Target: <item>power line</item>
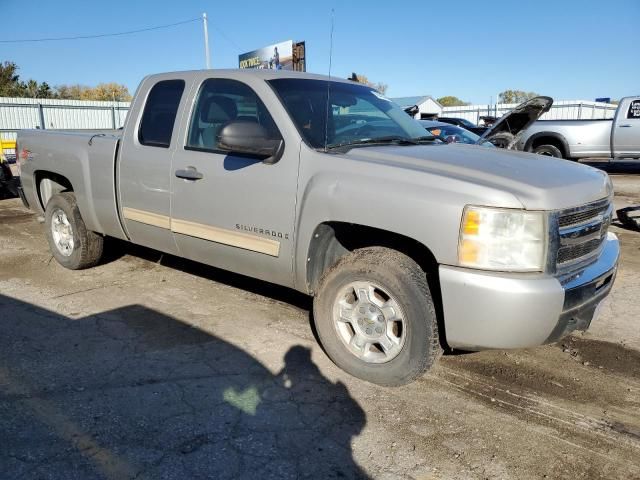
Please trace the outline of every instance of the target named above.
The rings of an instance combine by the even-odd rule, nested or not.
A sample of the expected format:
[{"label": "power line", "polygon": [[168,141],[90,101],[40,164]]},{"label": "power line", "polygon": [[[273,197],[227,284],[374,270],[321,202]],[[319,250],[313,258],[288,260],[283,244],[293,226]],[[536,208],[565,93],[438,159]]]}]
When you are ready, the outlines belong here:
[{"label": "power line", "polygon": [[214,24],[212,24],[212,26],[227,42],[233,46],[239,51],[243,51],[243,48],[239,46],[236,42],[227,35],[224,31]]},{"label": "power line", "polygon": [[194,22],[198,22],[202,20],[200,17],[175,23],[149,27],[141,29],[122,32],[101,34],[66,37],[57,37],[47,38],[29,39],[7,40],[0,40],[0,43],[26,43],[41,42],[54,41],[77,40],[119,36],[132,34],[167,28]]}]

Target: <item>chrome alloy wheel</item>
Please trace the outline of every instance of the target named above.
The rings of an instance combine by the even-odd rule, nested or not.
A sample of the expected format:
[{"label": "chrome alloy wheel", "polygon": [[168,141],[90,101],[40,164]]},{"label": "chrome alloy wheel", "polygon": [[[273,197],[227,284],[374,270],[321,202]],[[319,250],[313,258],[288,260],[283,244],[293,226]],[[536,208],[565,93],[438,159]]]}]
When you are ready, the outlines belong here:
[{"label": "chrome alloy wheel", "polygon": [[65,212],[61,209],[57,209],[52,213],[51,224],[51,230],[54,243],[60,254],[67,257],[72,255],[74,248],[74,241],[73,230]]},{"label": "chrome alloy wheel", "polygon": [[364,281],[358,281],[349,284],[341,290],[334,303],[333,312],[334,325],[339,337],[351,353],[360,359],[368,363],[385,363],[396,357],[403,348],[407,334],[404,316],[397,302],[381,287],[372,283]]}]

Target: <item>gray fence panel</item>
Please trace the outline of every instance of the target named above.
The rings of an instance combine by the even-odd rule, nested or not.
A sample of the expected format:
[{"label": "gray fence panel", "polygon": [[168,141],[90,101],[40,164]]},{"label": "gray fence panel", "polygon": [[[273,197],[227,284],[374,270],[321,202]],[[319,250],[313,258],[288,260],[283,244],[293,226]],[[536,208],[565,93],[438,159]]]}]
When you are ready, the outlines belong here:
[{"label": "gray fence panel", "polygon": [[46,99],[14,98],[0,97],[0,136],[5,139],[15,139],[17,130],[24,129],[42,128],[49,129],[104,129],[119,128],[123,126],[130,106],[130,102],[110,102]]}]

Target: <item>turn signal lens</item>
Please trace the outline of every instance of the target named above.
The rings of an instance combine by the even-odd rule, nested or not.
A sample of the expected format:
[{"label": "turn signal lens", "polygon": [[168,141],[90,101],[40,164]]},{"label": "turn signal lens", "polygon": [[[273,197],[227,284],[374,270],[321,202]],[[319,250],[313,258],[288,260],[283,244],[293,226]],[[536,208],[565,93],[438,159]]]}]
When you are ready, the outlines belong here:
[{"label": "turn signal lens", "polygon": [[479,231],[480,221],[480,214],[475,210],[469,210],[465,216],[464,220],[463,229],[463,233],[466,235],[477,235]]}]

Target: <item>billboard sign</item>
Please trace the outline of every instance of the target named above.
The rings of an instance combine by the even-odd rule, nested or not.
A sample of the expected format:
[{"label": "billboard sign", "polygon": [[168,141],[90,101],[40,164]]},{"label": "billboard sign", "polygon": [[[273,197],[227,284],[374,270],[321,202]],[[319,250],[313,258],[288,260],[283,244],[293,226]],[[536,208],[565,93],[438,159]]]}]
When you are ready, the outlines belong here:
[{"label": "billboard sign", "polygon": [[247,68],[262,69],[287,70],[294,70],[293,53],[293,41],[288,41],[282,42],[239,55],[239,68],[243,69]]}]

